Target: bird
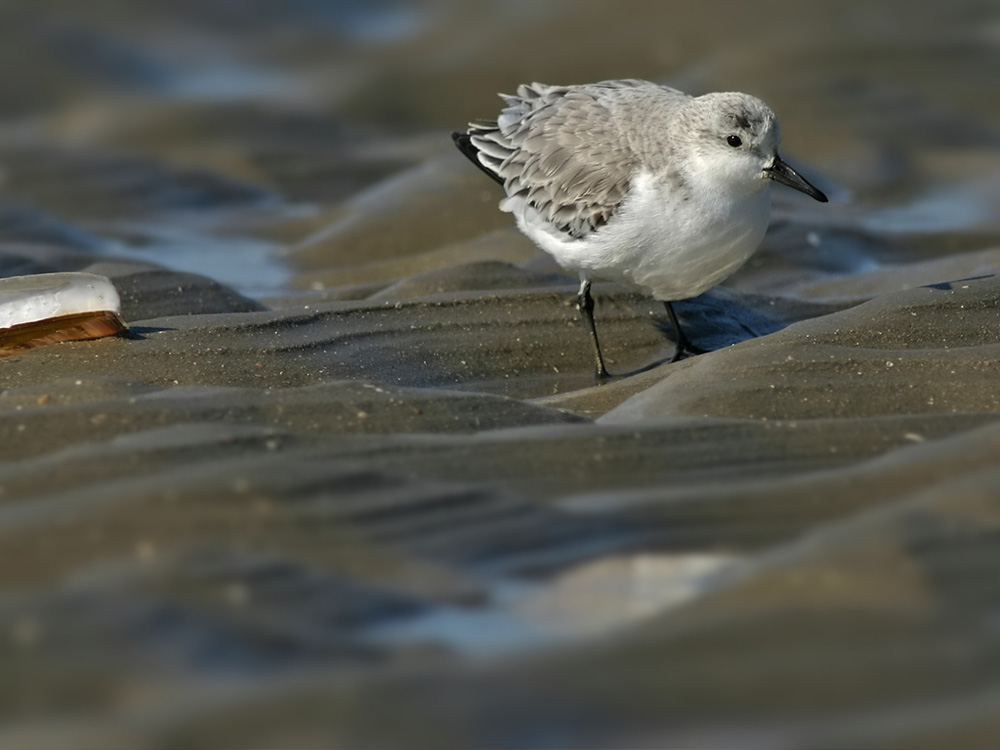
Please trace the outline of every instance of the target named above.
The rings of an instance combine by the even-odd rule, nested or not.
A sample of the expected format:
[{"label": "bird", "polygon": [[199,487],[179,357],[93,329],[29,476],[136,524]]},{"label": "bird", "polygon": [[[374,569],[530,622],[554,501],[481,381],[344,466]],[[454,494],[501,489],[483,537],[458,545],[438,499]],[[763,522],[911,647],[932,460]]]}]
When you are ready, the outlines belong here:
[{"label": "bird", "polygon": [[456,147],[475,165],[504,188],[499,208],[512,214],[520,231],[581,281],[576,301],[594,347],[597,380],[609,378],[597,335],[591,286],[593,279],[617,282],[663,302],[677,338],[672,362],[702,352],[684,334],[671,303],[697,296],[737,271],[761,244],[770,218],[770,183],[782,183],[825,203],[828,197],[779,157],[780,129],[774,113],[764,102],[746,93],[724,92],[692,96],[674,88],[635,78],[574,85],[521,84],[513,95],[499,94],[506,104],[495,119],[469,122],[467,130],[451,134]]}]

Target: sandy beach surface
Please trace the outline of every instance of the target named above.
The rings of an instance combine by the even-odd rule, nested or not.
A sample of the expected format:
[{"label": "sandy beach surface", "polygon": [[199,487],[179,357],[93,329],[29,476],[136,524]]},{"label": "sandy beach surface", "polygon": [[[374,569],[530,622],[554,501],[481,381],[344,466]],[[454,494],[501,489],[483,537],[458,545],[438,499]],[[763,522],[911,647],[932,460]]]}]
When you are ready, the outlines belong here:
[{"label": "sandy beach surface", "polygon": [[[982,3],[743,4],[414,2],[8,1],[0,12],[0,277],[79,270],[109,276],[121,297],[128,335],[43,346],[0,360],[0,745],[7,747],[992,747],[1000,730],[1000,106],[1000,11]],[[743,90],[764,98],[781,117],[785,156],[832,197],[828,206],[779,187],[763,248],[724,285],[675,306],[689,336],[710,353],[671,364],[670,328],[661,304],[610,283],[594,284],[598,326],[612,379],[595,384],[591,344],[575,307],[577,281],[535,248],[496,207],[502,193],[452,147],[449,131],[497,112],[497,94],[528,80],[564,83],[642,77],[694,91]]]}]

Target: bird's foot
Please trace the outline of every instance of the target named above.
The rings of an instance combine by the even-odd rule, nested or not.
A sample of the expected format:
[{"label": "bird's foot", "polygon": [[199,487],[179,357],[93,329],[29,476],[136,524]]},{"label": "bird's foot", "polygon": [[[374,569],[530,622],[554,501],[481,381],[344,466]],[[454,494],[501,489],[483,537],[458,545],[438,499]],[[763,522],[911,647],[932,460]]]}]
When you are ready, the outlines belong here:
[{"label": "bird's foot", "polygon": [[685,337],[681,337],[677,342],[674,354],[670,361],[672,363],[679,361],[681,359],[706,353],[707,350],[701,348],[694,345]]}]

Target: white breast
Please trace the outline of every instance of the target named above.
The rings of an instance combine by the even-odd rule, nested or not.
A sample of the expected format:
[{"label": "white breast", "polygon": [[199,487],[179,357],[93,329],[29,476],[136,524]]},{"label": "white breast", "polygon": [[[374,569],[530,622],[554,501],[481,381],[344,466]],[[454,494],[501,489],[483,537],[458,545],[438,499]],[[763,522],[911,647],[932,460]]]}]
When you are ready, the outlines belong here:
[{"label": "white breast", "polygon": [[500,207],[514,213],[520,229],[565,268],[578,272],[584,278],[599,278],[623,283],[661,300],[678,300],[695,296],[717,284],[740,268],[758,247],[767,228],[770,208],[770,196],[766,181],[761,180],[761,189],[748,195],[732,196],[691,187],[685,193],[677,194],[645,172],[633,178],[627,200],[606,225],[582,239],[571,239],[546,223],[530,207],[520,201],[504,201]]}]

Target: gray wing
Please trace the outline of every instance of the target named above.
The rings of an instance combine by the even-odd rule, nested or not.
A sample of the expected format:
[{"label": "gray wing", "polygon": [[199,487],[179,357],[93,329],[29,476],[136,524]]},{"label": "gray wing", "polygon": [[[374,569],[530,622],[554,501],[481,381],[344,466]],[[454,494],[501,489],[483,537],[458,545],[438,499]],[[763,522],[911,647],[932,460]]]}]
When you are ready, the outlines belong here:
[{"label": "gray wing", "polygon": [[495,122],[471,123],[468,135],[480,164],[502,182],[509,197],[523,200],[539,211],[551,224],[574,237],[582,237],[607,222],[627,195],[630,178],[637,165],[637,156],[622,133],[622,122],[614,116],[611,107],[623,92],[645,87],[681,94],[643,81],[622,80],[579,86],[548,86],[536,83],[520,86],[514,96],[502,96],[508,104]]}]

